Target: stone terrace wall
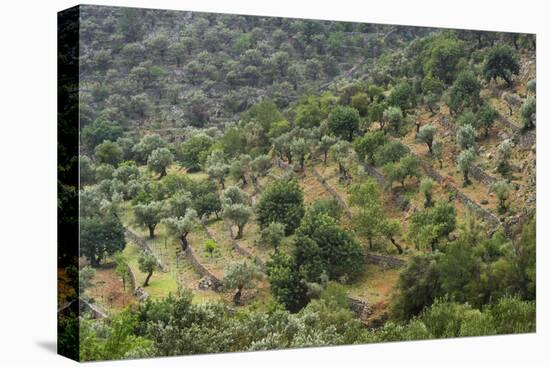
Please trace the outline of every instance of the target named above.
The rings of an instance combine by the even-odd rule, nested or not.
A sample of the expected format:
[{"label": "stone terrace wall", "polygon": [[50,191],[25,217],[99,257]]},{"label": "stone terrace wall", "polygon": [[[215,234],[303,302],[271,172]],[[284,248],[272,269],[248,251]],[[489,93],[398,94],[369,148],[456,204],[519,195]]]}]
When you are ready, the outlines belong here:
[{"label": "stone terrace wall", "polygon": [[314,165],[312,168],[313,173],[318,181],[325,189],[330,194],[334,197],[343,210],[345,215],[350,218],[352,217],[351,211],[345,200],[341,196],[326,180],[318,171]]},{"label": "stone terrace wall", "polygon": [[220,292],[223,288],[223,284],[221,280],[217,277],[202,264],[195,255],[191,245],[188,245],[184,252],[187,258],[196,272],[202,277],[209,277],[211,280],[213,285],[213,289]]},{"label": "stone terrace wall", "polygon": [[[520,127],[513,123],[500,113],[498,113],[497,119],[504,125],[513,131],[515,136],[514,135],[513,141],[525,148],[529,149],[536,144],[536,134],[530,131],[523,132]],[[501,98],[503,91],[499,89],[495,86],[489,83],[488,88],[495,97]]]},{"label": "stone terrace wall", "polygon": [[504,125],[510,128],[514,133],[513,141],[519,145],[525,148],[529,149],[536,144],[536,134],[530,131],[524,132],[516,125],[509,120],[503,115],[499,113],[497,119]]},{"label": "stone terrace wall", "polygon": [[[236,241],[232,237],[230,227],[228,223],[224,221],[227,228],[227,236],[230,242],[232,247],[236,252],[242,256],[246,257],[253,260],[261,269],[265,269],[265,264],[262,259],[257,256],[253,254],[243,247]],[[203,223],[203,226],[209,239],[213,240],[214,242],[218,242],[214,235],[210,229],[207,225]]]},{"label": "stone terrace wall", "polygon": [[483,169],[476,165],[472,165],[470,168],[470,173],[469,171],[470,176],[477,180],[478,181],[488,186],[498,181],[495,177],[490,175],[483,170]]},{"label": "stone terrace wall", "polygon": [[138,234],[127,228],[126,231],[126,236],[131,240],[137,244],[143,251],[146,251],[152,254],[155,258],[161,271],[166,272],[166,268],[165,267],[157,256],[156,256],[147,243],[147,241],[145,240],[140,236]]},{"label": "stone terrace wall", "polygon": [[[388,186],[389,182],[387,181],[385,177],[379,170],[365,162],[363,162],[362,165],[366,172],[372,177],[376,180],[383,189]],[[410,204],[406,198],[398,192],[392,195],[392,201],[403,211],[408,211],[410,208]]]},{"label": "stone terrace wall", "polygon": [[[478,204],[472,200],[463,193],[456,187],[448,183],[447,185],[447,189],[455,194],[456,198],[466,206],[471,208],[475,213],[489,224],[492,228],[490,232],[493,233],[495,229],[501,225],[499,218],[494,214],[483,208]],[[427,174],[429,176],[437,182],[441,184],[445,181],[442,175],[438,172],[428,163],[415,154],[416,153],[410,152],[417,156],[423,168]]]},{"label": "stone terrace wall", "polygon": [[[486,172],[478,166],[472,163],[470,170],[470,175],[476,180],[481,182],[486,185],[490,185],[498,180]],[[456,134],[456,127],[454,123],[450,122],[450,120],[443,115],[440,120],[441,125],[445,127],[449,131],[454,134]],[[455,157],[455,161],[459,158]]]},{"label": "stone terrace wall", "polygon": [[[502,225],[501,221],[496,215],[482,207],[475,202],[453,185],[447,182],[445,188],[455,194],[456,199],[463,203],[466,206],[472,209],[474,213],[489,224],[491,228],[488,233],[492,234],[496,229]],[[445,180],[443,176],[421,157],[412,150],[409,146],[405,145],[410,154],[414,155],[419,161],[426,174],[440,184],[445,184]]]},{"label": "stone terrace wall", "polygon": [[374,254],[369,252],[364,252],[364,261],[367,263],[378,265],[390,268],[398,268],[402,267],[406,265],[406,261],[392,256]]},{"label": "stone terrace wall", "polygon": [[131,286],[133,290],[133,295],[140,301],[145,301],[149,296],[148,292],[147,292],[142,288],[138,285],[135,274],[133,270],[129,265],[128,267],[128,271],[130,275],[130,280]]}]

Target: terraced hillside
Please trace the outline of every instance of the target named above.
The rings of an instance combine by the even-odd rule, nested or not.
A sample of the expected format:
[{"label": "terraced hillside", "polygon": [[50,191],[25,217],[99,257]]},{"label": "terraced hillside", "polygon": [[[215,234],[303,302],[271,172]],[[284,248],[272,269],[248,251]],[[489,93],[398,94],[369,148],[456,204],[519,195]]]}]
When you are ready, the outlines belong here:
[{"label": "terraced hillside", "polygon": [[[533,331],[535,319],[536,97],[534,36],[530,35],[209,14],[89,6],[82,9],[82,57],[80,189],[82,299],[104,309],[108,319],[132,323],[127,350],[109,357],[186,354],[495,334]],[[108,343],[111,325],[104,320],[84,318],[82,337],[100,346],[89,349],[83,359],[99,359],[95,352]]]}]

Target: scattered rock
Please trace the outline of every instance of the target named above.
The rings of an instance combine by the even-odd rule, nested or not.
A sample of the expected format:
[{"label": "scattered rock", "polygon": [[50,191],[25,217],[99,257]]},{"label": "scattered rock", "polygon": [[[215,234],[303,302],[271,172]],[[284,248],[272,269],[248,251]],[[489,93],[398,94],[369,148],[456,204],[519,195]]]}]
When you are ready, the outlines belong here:
[{"label": "scattered rock", "polygon": [[499,139],[502,140],[509,141],[510,139],[510,135],[505,132],[500,132],[498,135]]},{"label": "scattered rock", "polygon": [[488,152],[486,155],[486,158],[490,160],[494,157],[493,156],[492,152]]},{"label": "scattered rock", "polygon": [[489,204],[488,200],[487,199],[483,199],[479,202],[483,205],[485,205]]},{"label": "scattered rock", "polygon": [[450,233],[448,236],[448,240],[451,241],[455,241],[457,239],[457,235],[453,233]]},{"label": "scattered rock", "polygon": [[214,285],[214,283],[211,278],[210,276],[206,276],[202,278],[201,278],[199,282],[198,287],[199,289],[204,290],[212,289]]},{"label": "scattered rock", "polygon": [[149,296],[149,295],[143,288],[139,287],[137,287],[134,292],[134,296],[141,302],[141,301],[145,301]]}]

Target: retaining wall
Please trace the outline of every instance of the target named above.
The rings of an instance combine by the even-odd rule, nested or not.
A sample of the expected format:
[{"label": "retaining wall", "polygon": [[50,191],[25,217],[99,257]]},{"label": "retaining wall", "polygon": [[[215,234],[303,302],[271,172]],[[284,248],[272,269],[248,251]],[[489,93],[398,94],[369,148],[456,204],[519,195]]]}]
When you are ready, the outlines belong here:
[{"label": "retaining wall", "polygon": [[[254,261],[260,268],[265,269],[265,264],[262,259],[257,256],[253,254],[243,247],[236,241],[232,237],[232,235],[229,223],[228,224],[224,219],[224,223],[227,229],[227,236],[231,244],[233,250],[234,250],[240,255],[248,258]],[[215,242],[219,242],[215,237],[211,230],[205,225],[207,224],[202,223],[208,237]]]},{"label": "retaining wall", "polygon": [[138,245],[141,249],[150,253],[154,256],[161,271],[166,272],[166,268],[165,267],[160,260],[151,249],[147,243],[147,241],[145,240],[140,236],[138,234],[127,228],[126,229],[126,236],[128,237]]},{"label": "retaining wall", "polygon": [[[472,163],[470,170],[470,176],[486,185],[490,185],[498,180],[497,179],[484,171],[483,169],[476,165]],[[456,135],[456,127],[454,123],[450,122],[450,120],[443,115],[440,120],[441,125],[443,126],[452,133]],[[457,157],[454,157],[455,162],[457,159]]]},{"label": "retaining wall", "polygon": [[318,181],[325,189],[328,192],[335,198],[343,210],[345,215],[350,218],[352,217],[351,211],[345,200],[341,196],[327,181],[317,170],[314,165],[312,168],[313,173]]},{"label": "retaining wall", "polygon": [[221,280],[217,277],[201,263],[195,255],[191,245],[188,245],[184,252],[187,258],[196,272],[202,277],[208,277],[211,279],[213,286],[214,291],[221,291],[223,288],[223,284]]},{"label": "retaining wall", "polygon": [[[484,220],[493,228],[489,231],[492,233],[501,225],[499,218],[494,214],[483,208],[478,204],[472,200],[463,193],[457,188],[453,185],[447,182],[446,185],[447,190],[452,191],[455,195],[456,199],[472,209],[476,214]],[[421,164],[423,168],[427,174],[429,176],[437,182],[443,184],[445,180],[443,176],[433,168],[430,164],[411,151],[411,154],[414,154],[419,159]]]},{"label": "retaining wall", "polygon": [[395,257],[384,255],[375,254],[368,252],[364,252],[364,262],[372,264],[379,265],[390,268],[400,268],[406,265],[406,261]]}]

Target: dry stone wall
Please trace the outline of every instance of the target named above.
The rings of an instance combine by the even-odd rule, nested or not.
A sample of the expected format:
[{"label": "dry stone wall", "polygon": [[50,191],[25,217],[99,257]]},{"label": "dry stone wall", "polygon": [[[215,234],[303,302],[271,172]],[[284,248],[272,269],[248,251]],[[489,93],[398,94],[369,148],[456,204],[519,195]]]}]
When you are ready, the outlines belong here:
[{"label": "dry stone wall", "polygon": [[344,214],[349,218],[353,217],[350,209],[346,202],[336,190],[328,183],[324,177],[320,174],[315,166],[313,166],[312,171],[318,181],[325,189],[338,203],[344,211]]},{"label": "dry stone wall", "polygon": [[196,272],[202,277],[208,277],[212,284],[212,288],[217,291],[221,291],[223,288],[223,284],[221,280],[217,277],[208,269],[204,266],[196,256],[193,249],[191,245],[188,245],[184,252],[187,258]]},{"label": "dry stone wall", "polygon": [[133,231],[127,228],[126,231],[126,236],[131,240],[137,244],[142,250],[152,254],[155,258],[161,271],[166,272],[166,269],[164,265],[151,249],[147,243],[147,241],[143,239],[143,238]]}]

